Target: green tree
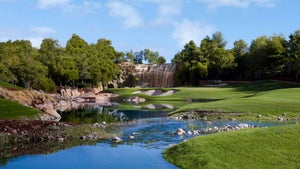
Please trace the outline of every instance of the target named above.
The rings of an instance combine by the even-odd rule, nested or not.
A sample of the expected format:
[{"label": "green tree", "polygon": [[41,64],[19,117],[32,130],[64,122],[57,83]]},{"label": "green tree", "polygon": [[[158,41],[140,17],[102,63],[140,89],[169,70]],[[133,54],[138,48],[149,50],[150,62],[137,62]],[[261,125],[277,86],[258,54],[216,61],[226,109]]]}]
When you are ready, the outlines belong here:
[{"label": "green tree", "polygon": [[89,46],[87,42],[86,42],[76,34],[73,34],[71,38],[67,41],[66,48],[66,54],[73,58],[76,63],[79,74],[79,76],[80,84],[83,85],[84,81],[89,79],[91,78],[91,74],[90,73],[88,70],[89,69],[88,58]]},{"label": "green tree", "polygon": [[134,55],[132,51],[130,52],[126,52],[125,60],[126,58],[126,60],[131,62],[134,63]]},{"label": "green tree", "polygon": [[17,84],[25,87],[30,88],[32,83],[36,80],[37,80],[47,75],[47,67],[44,66],[36,59],[37,51],[36,49],[32,47],[31,42],[27,40],[17,40],[13,42],[9,41],[6,44],[1,57],[2,57],[2,64],[6,65],[6,67],[11,71],[7,73],[11,72],[17,80]]},{"label": "green tree", "polygon": [[91,80],[92,85],[106,84],[113,79],[116,78],[120,71],[118,67],[114,62],[117,58],[118,58],[117,53],[113,47],[112,48],[112,44],[110,40],[103,39],[99,39],[95,45],[91,45],[91,51],[89,58],[89,63],[90,67],[89,68],[89,72],[91,73],[91,77],[90,82]]},{"label": "green tree", "polygon": [[161,56],[157,59],[156,64],[165,64],[166,63],[166,59],[163,57]]},{"label": "green tree", "polygon": [[57,76],[56,78],[59,82],[60,86],[65,85],[70,85],[74,87],[76,86],[76,82],[79,78],[79,71],[75,61],[74,58],[64,52],[58,59],[57,70]]},{"label": "green tree", "polygon": [[56,74],[55,73],[57,70],[56,66],[59,58],[61,54],[61,48],[59,45],[57,40],[54,40],[50,38],[47,38],[43,40],[40,46],[40,49],[38,50],[39,54],[38,58],[40,62],[44,65],[48,67],[50,77],[52,77]]},{"label": "green tree", "polygon": [[208,60],[208,67],[209,77],[217,79],[220,74],[225,70],[227,69],[231,69],[235,67],[234,57],[231,51],[225,49],[226,43],[226,41],[224,41],[223,36],[221,32],[217,32],[212,35],[212,38],[208,37],[204,38],[201,42],[200,47],[200,54],[205,58]]},{"label": "green tree", "polygon": [[258,79],[271,78],[282,73],[283,72],[286,58],[285,55],[286,55],[287,43],[283,36],[280,36],[275,35],[271,37],[263,36],[259,37],[252,41],[246,60],[246,76],[247,78]]},{"label": "green tree", "polygon": [[177,70],[175,75],[177,84],[180,85],[198,85],[199,82],[201,78],[203,78],[207,76],[207,60],[202,56],[201,56],[199,48],[197,47],[195,43],[191,40],[189,43],[185,44],[184,49],[180,52],[178,52],[172,60],[172,63],[177,65]]},{"label": "green tree", "polygon": [[294,32],[294,33],[289,36],[288,49],[289,49],[287,61],[286,68],[285,68],[289,75],[290,74],[294,74],[294,78],[297,79],[299,78],[300,72],[300,30],[298,30]]},{"label": "green tree", "polygon": [[233,71],[233,76],[231,76],[239,79],[243,79],[243,75],[245,74],[245,62],[244,62],[246,55],[248,51],[248,46],[246,42],[243,40],[241,39],[234,42],[234,46],[232,50],[233,55],[235,59],[234,60],[236,61],[233,61],[237,64]]}]

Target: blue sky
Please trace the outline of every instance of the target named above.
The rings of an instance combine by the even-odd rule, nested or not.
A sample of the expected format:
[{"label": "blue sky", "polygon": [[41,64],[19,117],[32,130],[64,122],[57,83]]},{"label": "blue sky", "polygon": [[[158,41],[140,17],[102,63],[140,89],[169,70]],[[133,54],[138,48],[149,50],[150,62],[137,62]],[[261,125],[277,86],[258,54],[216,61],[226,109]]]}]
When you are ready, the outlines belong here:
[{"label": "blue sky", "polygon": [[292,33],[300,28],[300,1],[296,0],[98,0],[0,0],[0,41],[14,40],[19,39],[29,39],[35,47],[39,47],[41,40],[49,37],[58,40],[61,46],[65,46],[66,41],[75,33],[89,43],[94,43],[100,38],[105,38],[111,40],[116,50],[125,52],[130,50],[137,51],[147,48],[157,51],[169,61],[173,58],[176,53],[182,49],[184,44],[193,39],[198,46],[203,38],[217,31],[221,31],[225,39],[228,43],[226,48],[232,48],[234,40],[243,39],[249,44],[252,40],[262,35],[270,36],[274,34],[282,34],[287,38]]}]

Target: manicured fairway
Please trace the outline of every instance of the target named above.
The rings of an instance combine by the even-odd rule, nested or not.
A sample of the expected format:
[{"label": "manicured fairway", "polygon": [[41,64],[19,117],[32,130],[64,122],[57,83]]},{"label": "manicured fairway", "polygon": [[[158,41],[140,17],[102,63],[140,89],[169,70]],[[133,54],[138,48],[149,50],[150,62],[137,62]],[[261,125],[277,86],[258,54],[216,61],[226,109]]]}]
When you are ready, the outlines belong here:
[{"label": "manicured fairway", "polygon": [[221,133],[197,137],[167,149],[163,154],[168,161],[182,168],[189,169],[199,169],[203,168],[208,169],[216,169],[223,168],[238,169],[242,168],[247,169],[261,168],[266,169],[296,169],[300,168],[300,127],[299,123],[294,125],[280,126],[267,128],[253,129],[246,129],[234,132]]},{"label": "manicured fairway", "polygon": [[[275,118],[285,113],[290,118],[299,118],[300,114],[300,84],[284,82],[268,81],[256,81],[258,82],[236,83],[230,83],[224,87],[181,87],[175,88],[178,92],[170,96],[148,96],[141,94],[138,96],[146,98],[149,102],[160,103],[171,103],[178,108],[169,113],[174,114],[182,112],[195,111],[215,111],[229,113],[233,112],[236,113],[242,113],[242,116],[246,118],[251,118],[256,117],[257,114],[261,114],[263,118]],[[149,90],[147,89],[138,89],[111,89],[108,91],[120,94],[120,96],[125,98],[131,96],[133,91],[142,90]],[[199,102],[185,102],[190,99],[198,101]],[[126,109],[131,107],[127,104]]]}]

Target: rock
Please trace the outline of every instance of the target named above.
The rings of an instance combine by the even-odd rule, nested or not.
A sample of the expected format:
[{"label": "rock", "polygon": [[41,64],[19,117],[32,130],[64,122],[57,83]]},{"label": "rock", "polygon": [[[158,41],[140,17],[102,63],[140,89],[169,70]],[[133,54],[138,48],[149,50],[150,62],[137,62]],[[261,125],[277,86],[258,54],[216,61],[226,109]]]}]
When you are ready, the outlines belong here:
[{"label": "rock", "polygon": [[212,124],[212,121],[206,121],[206,124]]},{"label": "rock", "polygon": [[132,135],[137,135],[141,133],[135,132],[133,132]]},{"label": "rock", "polygon": [[284,118],[282,117],[278,117],[277,120],[280,121],[284,121]]},{"label": "rock", "polygon": [[57,139],[58,142],[63,142],[64,140],[64,138],[60,137],[58,138]]},{"label": "rock", "polygon": [[231,121],[235,121],[235,119],[233,118],[228,119]]},{"label": "rock", "polygon": [[178,128],[175,133],[177,135],[183,135],[187,133],[182,129],[182,128]]},{"label": "rock", "polygon": [[197,135],[201,133],[197,130],[193,130],[193,135]]},{"label": "rock", "polygon": [[258,113],[257,118],[261,118],[261,114],[259,114]]},{"label": "rock", "polygon": [[17,130],[16,129],[12,129],[14,130],[11,130],[11,134],[17,134]]},{"label": "rock", "polygon": [[112,142],[114,143],[118,143],[122,142],[122,139],[116,136],[112,137]]},{"label": "rock", "polygon": [[191,131],[187,131],[187,135],[192,135],[193,133]]},{"label": "rock", "polygon": [[80,139],[85,140],[87,139],[86,136],[81,136]]},{"label": "rock", "polygon": [[282,116],[287,116],[287,114],[285,113],[283,113]]},{"label": "rock", "polygon": [[242,129],[245,128],[249,128],[249,125],[245,123],[241,123],[237,125],[238,127]]}]

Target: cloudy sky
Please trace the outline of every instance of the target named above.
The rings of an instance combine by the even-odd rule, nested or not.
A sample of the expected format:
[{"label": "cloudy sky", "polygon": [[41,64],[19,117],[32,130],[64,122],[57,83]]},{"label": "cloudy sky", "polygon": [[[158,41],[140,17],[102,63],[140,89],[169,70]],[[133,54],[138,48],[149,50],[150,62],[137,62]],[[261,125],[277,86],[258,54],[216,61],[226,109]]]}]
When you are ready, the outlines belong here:
[{"label": "cloudy sky", "polygon": [[0,0],[0,41],[14,40],[19,39],[27,39],[31,41],[34,47],[38,47],[43,39],[49,37],[58,40],[61,45],[65,46],[66,41],[75,33],[89,43],[94,43],[100,38],[105,38],[111,40],[116,50],[125,52],[130,50],[137,51],[147,48],[159,52],[169,61],[173,58],[176,53],[182,49],[184,44],[190,40],[194,40],[198,46],[201,40],[206,36],[218,31],[222,32],[227,43],[227,48],[232,48],[234,40],[243,39],[249,44],[252,40],[259,36],[264,35],[270,36],[274,34],[283,34],[287,39],[289,35],[300,28],[300,1],[296,0],[97,0]]}]

